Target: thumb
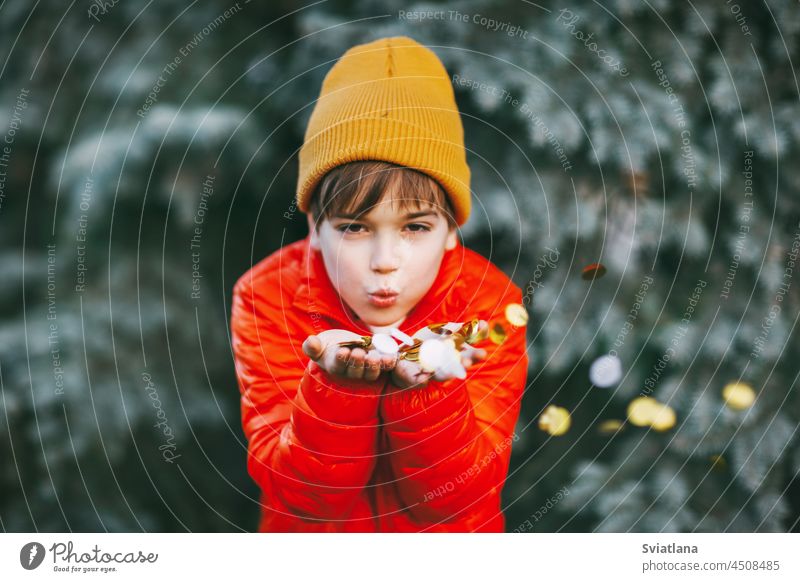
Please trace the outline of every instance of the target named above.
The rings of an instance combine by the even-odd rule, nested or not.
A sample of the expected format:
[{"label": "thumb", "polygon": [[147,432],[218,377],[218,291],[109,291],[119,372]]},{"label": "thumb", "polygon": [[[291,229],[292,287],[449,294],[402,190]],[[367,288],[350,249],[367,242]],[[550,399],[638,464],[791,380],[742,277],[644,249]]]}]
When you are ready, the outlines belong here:
[{"label": "thumb", "polygon": [[311,335],[306,339],[302,345],[303,352],[309,357],[313,360],[316,360],[322,355],[323,349],[322,343],[319,338],[315,335]]}]

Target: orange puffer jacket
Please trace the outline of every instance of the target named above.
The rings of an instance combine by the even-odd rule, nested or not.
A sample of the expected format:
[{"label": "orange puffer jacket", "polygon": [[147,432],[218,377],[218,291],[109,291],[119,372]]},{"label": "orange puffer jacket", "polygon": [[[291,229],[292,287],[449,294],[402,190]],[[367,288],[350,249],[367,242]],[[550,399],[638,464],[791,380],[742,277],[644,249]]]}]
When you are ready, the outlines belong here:
[{"label": "orange puffer jacket", "polygon": [[386,380],[384,372],[377,382],[333,378],[306,357],[300,346],[309,335],[336,328],[371,336],[371,331],[339,297],[327,275],[320,252],[310,248],[308,237],[280,249],[258,263],[239,279],[234,288],[231,323],[233,348],[240,392],[243,429],[248,442],[248,472],[262,490],[259,532],[504,532],[505,523],[500,496],[507,473],[528,367],[525,330],[506,323],[503,310],[508,303],[521,303],[521,290],[490,261],[460,244],[446,253],[434,284],[399,328],[410,336],[426,324],[477,319],[503,323],[508,337],[499,346],[487,339],[475,345],[487,350],[487,358],[470,367],[464,380],[430,381],[424,389],[400,390]]}]

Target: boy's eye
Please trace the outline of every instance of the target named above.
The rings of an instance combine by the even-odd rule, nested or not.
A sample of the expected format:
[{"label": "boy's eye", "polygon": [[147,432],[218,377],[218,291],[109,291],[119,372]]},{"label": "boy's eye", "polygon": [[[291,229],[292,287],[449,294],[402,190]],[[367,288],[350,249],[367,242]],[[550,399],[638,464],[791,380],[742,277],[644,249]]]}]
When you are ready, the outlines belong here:
[{"label": "boy's eye", "polygon": [[406,226],[413,232],[424,232],[429,231],[432,229],[430,227],[424,224],[418,223],[413,223]]},{"label": "boy's eye", "polygon": [[361,231],[357,229],[363,228],[363,225],[352,223],[344,224],[337,226],[337,231],[345,233],[357,233]]},{"label": "boy's eye", "polygon": [[[359,233],[364,232],[364,226],[356,223],[348,223],[346,224],[342,224],[336,227],[336,230],[343,233]],[[431,227],[425,224],[419,223],[413,223],[406,225],[406,228],[412,232],[426,232],[431,230]]]}]

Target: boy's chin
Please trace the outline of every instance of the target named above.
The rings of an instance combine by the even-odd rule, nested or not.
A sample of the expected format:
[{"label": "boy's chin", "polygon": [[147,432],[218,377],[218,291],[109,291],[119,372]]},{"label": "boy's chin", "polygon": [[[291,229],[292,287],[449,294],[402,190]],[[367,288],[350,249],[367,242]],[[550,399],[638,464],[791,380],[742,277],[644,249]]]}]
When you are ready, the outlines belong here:
[{"label": "boy's chin", "polygon": [[399,309],[387,309],[371,308],[357,314],[362,321],[364,323],[369,326],[380,327],[390,326],[403,318],[403,311]]}]

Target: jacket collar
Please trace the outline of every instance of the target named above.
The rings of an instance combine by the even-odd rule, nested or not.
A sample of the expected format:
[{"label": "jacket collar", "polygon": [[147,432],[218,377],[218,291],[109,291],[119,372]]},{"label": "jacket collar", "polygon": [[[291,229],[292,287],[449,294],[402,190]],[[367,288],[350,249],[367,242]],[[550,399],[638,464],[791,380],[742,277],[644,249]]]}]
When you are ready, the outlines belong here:
[{"label": "jacket collar", "polygon": [[[322,329],[345,329],[364,335],[372,335],[372,331],[341,298],[330,280],[320,251],[312,249],[309,235],[303,241],[301,246],[302,254],[299,277],[300,282],[294,297],[292,305],[301,311],[308,314],[312,321],[323,320]],[[448,320],[455,321],[457,317],[462,317],[464,305],[463,278],[466,257],[465,248],[458,240],[455,248],[445,252],[438,274],[430,289],[410,312],[399,327],[400,330],[410,335],[426,324]]]}]

